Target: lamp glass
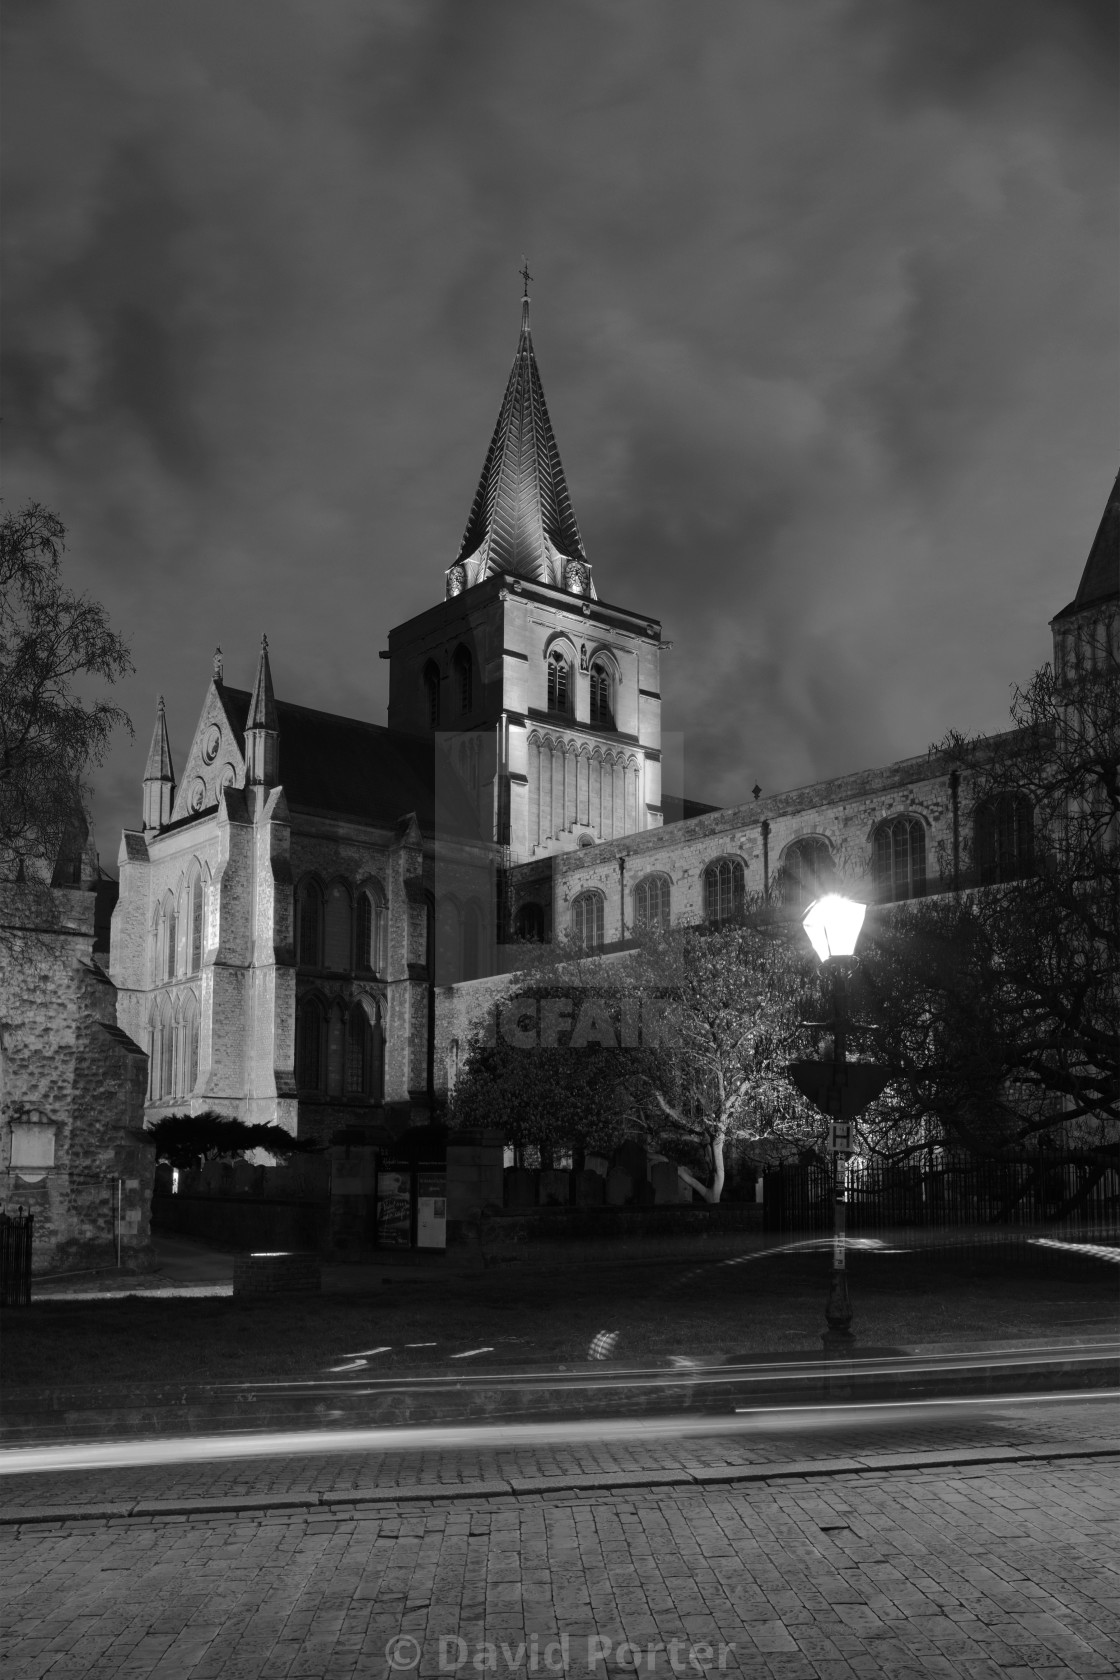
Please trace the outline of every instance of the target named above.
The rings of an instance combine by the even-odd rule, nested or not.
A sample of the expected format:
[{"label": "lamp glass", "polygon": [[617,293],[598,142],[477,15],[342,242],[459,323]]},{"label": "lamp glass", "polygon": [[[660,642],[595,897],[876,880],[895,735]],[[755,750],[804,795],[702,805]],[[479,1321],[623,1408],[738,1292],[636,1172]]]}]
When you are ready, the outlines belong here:
[{"label": "lamp glass", "polygon": [[802,925],[816,953],[822,962],[834,957],[853,956],[867,906],[837,894],[830,894],[813,901],[804,917]]}]

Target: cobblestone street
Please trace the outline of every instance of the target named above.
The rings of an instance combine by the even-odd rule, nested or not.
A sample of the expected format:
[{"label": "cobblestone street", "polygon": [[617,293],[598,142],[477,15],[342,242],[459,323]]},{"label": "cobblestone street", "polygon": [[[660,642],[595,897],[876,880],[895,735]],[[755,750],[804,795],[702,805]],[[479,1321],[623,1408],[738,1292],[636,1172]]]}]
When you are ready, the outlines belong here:
[{"label": "cobblestone street", "polygon": [[[400,1494],[347,1505],[338,1461],[299,1459],[296,1480],[333,1503],[287,1510],[247,1509],[114,1519],[49,1515],[38,1491],[41,1519],[3,1530],[7,1672],[15,1680],[135,1676],[137,1680],[266,1680],[399,1673],[739,1673],[795,1680],[918,1680],[925,1676],[1012,1680],[1115,1674],[1120,1668],[1117,1458],[1056,1458],[1009,1464],[932,1463],[924,1468],[812,1473],[738,1484],[719,1481],[719,1443],[712,1437],[674,1450],[712,1485],[657,1486],[653,1444],[614,1461],[621,1484],[647,1464],[647,1485],[449,1498],[453,1455],[430,1464],[426,1488],[402,1476]],[[1036,1431],[1075,1439],[1078,1416],[1103,1436],[1115,1411],[1063,1402]],[[155,1498],[182,1483],[183,1468],[114,1473],[119,1491]],[[66,1478],[70,1507],[98,1498],[99,1476]],[[541,1476],[569,1461],[555,1453],[520,1464]],[[388,1477],[382,1461],[358,1478],[367,1489]],[[221,1467],[244,1488],[254,1473],[243,1463]],[[495,1466],[465,1455],[460,1480]],[[818,1441],[797,1447],[805,1461],[823,1449]],[[258,1479],[275,1487],[283,1466]],[[511,1453],[493,1460],[512,1475]],[[14,1478],[20,1505],[30,1491]],[[882,1454],[897,1438],[874,1441]],[[844,1444],[832,1438],[832,1464]]]}]

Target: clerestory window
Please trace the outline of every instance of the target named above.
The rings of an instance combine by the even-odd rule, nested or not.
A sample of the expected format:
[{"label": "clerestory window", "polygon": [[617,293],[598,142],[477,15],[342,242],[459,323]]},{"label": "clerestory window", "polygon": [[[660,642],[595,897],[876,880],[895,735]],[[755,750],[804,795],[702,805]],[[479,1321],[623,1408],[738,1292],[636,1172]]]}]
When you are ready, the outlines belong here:
[{"label": "clerestory window", "polygon": [[577,896],[572,903],[571,916],[571,928],[573,940],[577,946],[585,950],[593,950],[602,947],[604,928],[604,896],[597,892],[586,892]]},{"label": "clerestory window", "polygon": [[873,834],[872,875],[876,895],[881,902],[897,902],[924,896],[926,889],[926,847],[924,826],[920,819],[913,817],[900,817],[880,823]]},{"label": "clerestory window", "polygon": [[742,912],[745,900],[745,874],[742,863],[736,859],[723,858],[707,866],[704,873],[704,901],[705,917],[708,922],[716,924],[727,920]]},{"label": "clerestory window", "polygon": [[1018,879],[1031,873],[1034,860],[1034,816],[1032,803],[1025,795],[1007,792],[986,800],[977,807],[974,822],[974,853],[980,884],[991,885]]}]

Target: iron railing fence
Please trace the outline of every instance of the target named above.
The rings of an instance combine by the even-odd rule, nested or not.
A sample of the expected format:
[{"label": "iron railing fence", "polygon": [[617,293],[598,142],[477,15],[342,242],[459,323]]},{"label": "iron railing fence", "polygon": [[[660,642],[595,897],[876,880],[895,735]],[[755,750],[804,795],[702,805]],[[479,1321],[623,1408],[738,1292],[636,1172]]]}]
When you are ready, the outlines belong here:
[{"label": "iron railing fence", "polygon": [[30,1304],[33,1225],[33,1216],[21,1209],[14,1215],[0,1212],[0,1306],[17,1306]]},{"label": "iron railing fence", "polygon": [[[908,1165],[854,1160],[848,1168],[847,1230],[857,1232],[904,1228],[947,1229],[990,1227],[995,1232],[1041,1226],[1120,1233],[1120,1156],[1109,1163],[1098,1155],[1046,1153],[1014,1158],[984,1158],[946,1155]],[[831,1231],[833,1225],[834,1179],[832,1163],[812,1162],[777,1166],[764,1174],[763,1224],[768,1232]]]}]

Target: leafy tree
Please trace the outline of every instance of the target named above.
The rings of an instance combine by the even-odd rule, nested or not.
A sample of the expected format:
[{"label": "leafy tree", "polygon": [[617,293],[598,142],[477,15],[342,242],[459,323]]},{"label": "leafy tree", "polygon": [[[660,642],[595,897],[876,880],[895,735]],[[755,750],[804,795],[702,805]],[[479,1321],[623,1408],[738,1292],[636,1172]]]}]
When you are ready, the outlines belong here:
[{"label": "leafy tree", "polygon": [[951,737],[941,747],[956,760],[978,809],[1009,819],[1028,811],[1034,821],[1013,858],[973,840],[964,844],[966,890],[884,914],[863,944],[861,1008],[876,1024],[876,1053],[893,1067],[911,1125],[894,1129],[896,1149],[916,1148],[913,1121],[926,1121],[921,1137],[972,1148],[1021,1146],[1063,1131],[1066,1141],[1103,1149],[1115,1139],[1120,1110],[1120,673],[1104,648],[1091,670],[1063,682],[1046,666],[1014,697],[1012,716],[1018,732],[994,742]]},{"label": "leafy tree", "polygon": [[248,1151],[259,1148],[287,1160],[294,1154],[317,1152],[320,1147],[310,1139],[298,1140],[283,1128],[273,1124],[250,1124],[207,1110],[197,1115],[175,1114],[164,1116],[151,1127],[148,1134],[156,1146],[156,1159],[179,1168],[191,1168],[212,1159],[241,1157]]},{"label": "leafy tree", "polygon": [[0,870],[19,877],[27,865],[52,867],[62,849],[84,823],[82,785],[88,767],[102,762],[114,727],[132,728],[124,710],[103,700],[84,701],[74,684],[94,676],[110,683],[134,669],[126,643],[110,628],[104,607],[64,587],[60,566],[66,535],[60,519],[33,501],[18,514],[5,514],[0,524]]},{"label": "leafy tree", "polygon": [[627,980],[642,999],[656,999],[664,1021],[659,1043],[642,1043],[629,1089],[632,1102],[647,1132],[657,1135],[665,1148],[684,1148],[700,1164],[703,1178],[686,1171],[686,1179],[707,1201],[719,1202],[725,1181],[727,1145],[732,1141],[803,1146],[820,1138],[823,1122],[788,1079],[787,1064],[807,1049],[807,1031],[802,1024],[816,985],[811,958],[803,947],[798,926],[757,902],[741,918],[717,928],[681,926],[643,938]]},{"label": "leafy tree", "polygon": [[640,937],[631,954],[603,959],[582,956],[565,946],[538,955],[516,993],[470,1041],[454,1104],[455,1125],[500,1124],[515,1143],[535,1143],[547,1152],[568,1146],[609,1149],[628,1136],[640,1136],[693,1164],[682,1168],[685,1178],[707,1201],[718,1202],[725,1184],[727,1144],[732,1140],[805,1142],[820,1134],[822,1123],[785,1076],[785,1065],[804,1045],[801,1018],[811,980],[792,928],[760,905],[738,922],[718,928],[681,927]]}]

